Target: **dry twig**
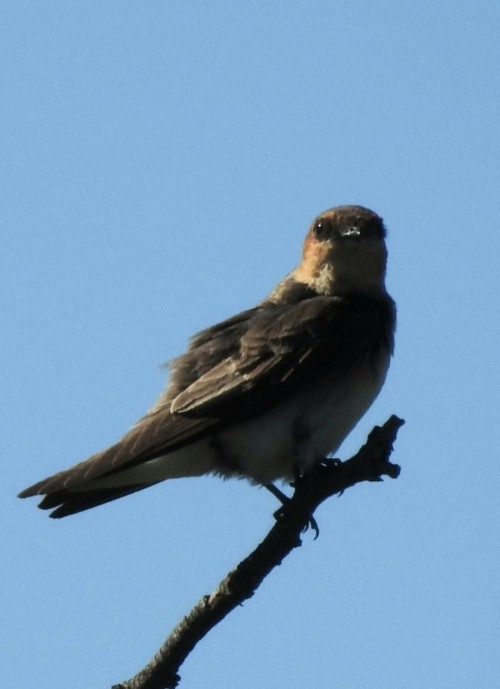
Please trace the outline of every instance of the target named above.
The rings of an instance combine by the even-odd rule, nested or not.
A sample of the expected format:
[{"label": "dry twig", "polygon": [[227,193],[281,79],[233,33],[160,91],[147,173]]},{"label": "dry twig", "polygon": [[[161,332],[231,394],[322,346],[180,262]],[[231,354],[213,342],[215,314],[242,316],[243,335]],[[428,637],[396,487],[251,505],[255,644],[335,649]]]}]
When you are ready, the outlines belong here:
[{"label": "dry twig", "polygon": [[292,549],[301,545],[301,534],[310,525],[315,526],[313,514],[318,505],[331,496],[340,493],[359,482],[368,481],[381,481],[384,475],[395,478],[400,474],[400,466],[388,462],[398,430],[404,422],[393,414],[383,426],[374,428],[363,446],[354,457],[342,463],[332,460],[327,460],[297,482],[293,495],[277,513],[277,521],[266,537],[251,554],[224,578],[213,593],[202,598],[188,615],[181,620],[146,667],[132,678],[112,687],[112,689],[174,689],[180,681],[178,670],[186,658],[200,640],[233,609],[252,596],[267,574],[282,561]]}]

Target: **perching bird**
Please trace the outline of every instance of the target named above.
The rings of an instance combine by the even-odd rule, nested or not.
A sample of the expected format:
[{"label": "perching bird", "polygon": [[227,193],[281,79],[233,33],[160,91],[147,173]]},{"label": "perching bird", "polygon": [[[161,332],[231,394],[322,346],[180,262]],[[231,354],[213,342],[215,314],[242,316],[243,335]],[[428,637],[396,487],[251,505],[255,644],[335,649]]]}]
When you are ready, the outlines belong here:
[{"label": "perching bird", "polygon": [[338,447],[375,399],[385,380],[394,343],[395,306],[384,285],[387,253],[384,240],[386,232],[381,217],[361,206],[340,206],[324,212],[314,220],[305,239],[301,263],[261,303],[193,336],[187,352],[171,362],[171,381],[151,410],[114,445],[76,465],[39,482],[20,493],[20,497],[44,495],[39,507],[53,510],[50,517],[63,517],[105,503],[171,478],[216,474],[225,477],[245,477],[254,483],[266,485],[279,479],[290,480],[306,472]]}]

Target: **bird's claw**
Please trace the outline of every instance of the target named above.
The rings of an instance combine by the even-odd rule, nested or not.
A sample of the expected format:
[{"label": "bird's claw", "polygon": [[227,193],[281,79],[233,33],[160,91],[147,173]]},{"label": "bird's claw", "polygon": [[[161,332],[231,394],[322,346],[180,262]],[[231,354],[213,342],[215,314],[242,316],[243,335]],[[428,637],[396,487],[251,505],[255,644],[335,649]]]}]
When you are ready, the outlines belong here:
[{"label": "bird's claw", "polygon": [[310,527],[314,532],[314,541],[315,539],[316,541],[319,536],[319,527],[317,522],[315,518],[314,518],[311,514],[308,521],[304,527],[302,531],[304,534]]},{"label": "bird's claw", "polygon": [[[318,539],[319,533],[319,527],[317,522],[315,518],[311,515],[310,515],[306,524],[302,529],[302,533],[305,533],[310,527],[314,533],[314,540]],[[278,521],[286,517],[286,510],[287,504],[285,503],[273,513],[273,517]]]}]

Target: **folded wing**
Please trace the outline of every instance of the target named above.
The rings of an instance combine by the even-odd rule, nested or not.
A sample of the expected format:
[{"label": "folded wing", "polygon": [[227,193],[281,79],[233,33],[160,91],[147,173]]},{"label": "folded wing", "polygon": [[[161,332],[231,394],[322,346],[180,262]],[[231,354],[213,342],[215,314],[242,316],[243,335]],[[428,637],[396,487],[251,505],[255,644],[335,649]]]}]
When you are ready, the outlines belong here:
[{"label": "folded wing", "polygon": [[145,488],[150,483],[78,493],[89,482],[101,477],[117,475],[126,469],[165,455],[226,427],[262,414],[281,401],[315,383],[320,378],[329,377],[334,385],[336,378],[347,374],[352,366],[375,355],[382,341],[388,349],[392,348],[391,332],[394,315],[392,300],[387,296],[375,304],[373,299],[317,296],[292,304],[265,303],[206,330],[194,337],[186,354],[173,361],[171,382],[153,409],[145,416],[116,444],[81,463],[41,481],[23,491],[20,496],[46,495],[39,507],[48,508],[63,505],[50,516],[64,516]]}]

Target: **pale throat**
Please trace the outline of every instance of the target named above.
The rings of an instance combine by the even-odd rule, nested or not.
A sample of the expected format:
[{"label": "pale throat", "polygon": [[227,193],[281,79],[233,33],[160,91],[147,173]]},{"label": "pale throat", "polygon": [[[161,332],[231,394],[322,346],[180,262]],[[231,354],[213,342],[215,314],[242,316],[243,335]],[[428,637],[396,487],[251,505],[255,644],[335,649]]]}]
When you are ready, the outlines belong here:
[{"label": "pale throat", "polygon": [[341,291],[356,291],[369,292],[385,290],[385,256],[379,251],[358,251],[328,256],[329,260],[325,260],[319,263],[314,261],[309,262],[307,258],[297,270],[296,278],[307,283],[318,292],[325,295],[332,295]]}]

